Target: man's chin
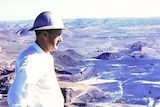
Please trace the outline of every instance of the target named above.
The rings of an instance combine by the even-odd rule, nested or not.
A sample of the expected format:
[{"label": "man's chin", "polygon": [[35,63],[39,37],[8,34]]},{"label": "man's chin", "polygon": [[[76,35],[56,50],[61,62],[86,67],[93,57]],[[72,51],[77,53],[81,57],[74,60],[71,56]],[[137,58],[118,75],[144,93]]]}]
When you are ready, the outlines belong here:
[{"label": "man's chin", "polygon": [[58,48],[56,45],[54,48],[53,46],[53,50],[57,50]]},{"label": "man's chin", "polygon": [[50,49],[50,51],[54,51],[58,49],[58,47],[54,47]]}]

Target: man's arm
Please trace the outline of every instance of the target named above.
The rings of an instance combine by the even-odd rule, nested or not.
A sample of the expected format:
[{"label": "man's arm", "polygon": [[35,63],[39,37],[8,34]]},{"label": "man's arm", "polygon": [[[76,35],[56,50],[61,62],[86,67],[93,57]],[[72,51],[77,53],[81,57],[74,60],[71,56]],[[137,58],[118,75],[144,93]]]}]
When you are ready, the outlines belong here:
[{"label": "man's arm", "polygon": [[17,73],[13,83],[11,87],[10,88],[8,95],[8,102],[11,102],[12,106],[10,107],[14,106],[12,107],[27,107],[27,98],[31,91],[30,91],[32,88],[43,74],[44,73],[39,72],[39,66],[37,62],[36,63],[34,59],[27,58],[27,59],[22,62],[21,63],[18,69],[16,69],[20,71],[16,71]]}]

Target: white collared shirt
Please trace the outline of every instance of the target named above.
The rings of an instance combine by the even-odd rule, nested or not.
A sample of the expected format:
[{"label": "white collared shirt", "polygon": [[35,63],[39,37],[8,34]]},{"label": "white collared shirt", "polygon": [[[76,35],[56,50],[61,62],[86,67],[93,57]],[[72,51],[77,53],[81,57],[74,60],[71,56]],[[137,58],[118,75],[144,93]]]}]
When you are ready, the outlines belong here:
[{"label": "white collared shirt", "polygon": [[15,75],[14,81],[9,90],[7,99],[8,103],[11,107],[28,107],[26,106],[33,107],[54,107],[52,106],[59,107],[64,107],[64,99],[57,80],[54,68],[54,63],[52,55],[50,53],[46,53],[34,42],[33,44],[22,53],[20,55],[16,60]]}]

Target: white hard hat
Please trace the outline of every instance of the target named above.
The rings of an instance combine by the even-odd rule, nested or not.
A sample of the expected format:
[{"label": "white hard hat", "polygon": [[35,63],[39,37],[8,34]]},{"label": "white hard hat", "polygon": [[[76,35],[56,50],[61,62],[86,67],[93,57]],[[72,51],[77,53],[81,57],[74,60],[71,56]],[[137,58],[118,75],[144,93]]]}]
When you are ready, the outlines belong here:
[{"label": "white hard hat", "polygon": [[64,25],[61,19],[59,18],[51,12],[47,11],[43,12],[37,16],[34,22],[34,24],[32,28],[30,30],[29,28],[29,32],[31,30],[40,30],[55,29],[65,29]]}]

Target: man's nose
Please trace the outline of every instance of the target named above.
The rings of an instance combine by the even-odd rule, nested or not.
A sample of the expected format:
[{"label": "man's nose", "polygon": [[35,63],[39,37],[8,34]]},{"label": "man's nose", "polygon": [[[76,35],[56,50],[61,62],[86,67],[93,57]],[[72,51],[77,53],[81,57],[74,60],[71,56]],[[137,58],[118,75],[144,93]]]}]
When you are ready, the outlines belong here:
[{"label": "man's nose", "polygon": [[59,42],[63,42],[62,34],[59,38]]}]

